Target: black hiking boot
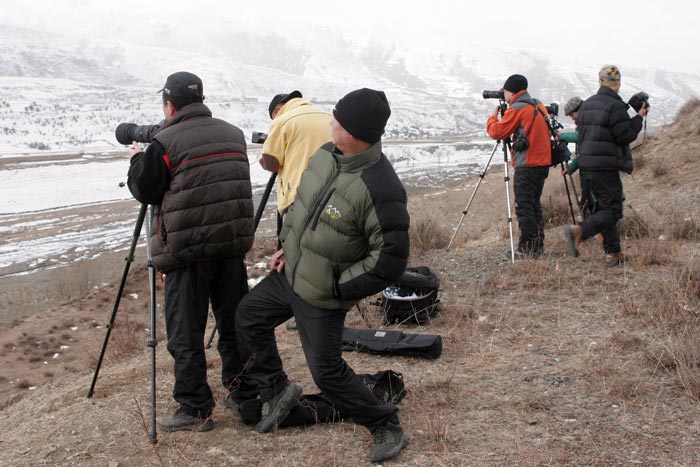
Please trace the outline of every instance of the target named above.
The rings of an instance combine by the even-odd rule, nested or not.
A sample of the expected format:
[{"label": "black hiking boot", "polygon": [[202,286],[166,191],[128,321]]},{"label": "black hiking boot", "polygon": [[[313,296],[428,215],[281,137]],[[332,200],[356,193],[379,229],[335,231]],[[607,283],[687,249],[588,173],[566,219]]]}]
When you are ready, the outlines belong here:
[{"label": "black hiking boot", "polygon": [[190,414],[183,408],[179,408],[173,416],[162,417],[158,419],[158,424],[161,429],[168,432],[183,431],[209,431],[213,429],[215,425],[213,420],[209,417],[205,418],[201,418]]},{"label": "black hiking boot", "polygon": [[271,399],[263,403],[262,408],[262,417],[255,427],[255,431],[262,433],[266,433],[271,431],[283,421],[289,414],[292,408],[298,405],[298,401],[303,392],[302,388],[291,381],[285,388]]},{"label": "black hiking boot", "polygon": [[370,460],[373,462],[380,462],[391,458],[399,454],[402,449],[407,445],[408,441],[403,431],[402,427],[398,424],[388,422],[374,430],[372,434],[374,442],[370,452]]}]

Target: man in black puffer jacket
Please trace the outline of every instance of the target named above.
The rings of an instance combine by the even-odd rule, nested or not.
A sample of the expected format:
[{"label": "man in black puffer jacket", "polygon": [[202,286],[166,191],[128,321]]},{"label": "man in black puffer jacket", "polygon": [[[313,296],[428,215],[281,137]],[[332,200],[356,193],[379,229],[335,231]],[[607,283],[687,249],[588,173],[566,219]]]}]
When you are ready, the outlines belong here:
[{"label": "man in black puffer jacket", "polygon": [[620,89],[621,77],[619,69],[613,65],[605,65],[599,72],[600,87],[597,94],[589,98],[581,105],[577,119],[578,139],[578,163],[581,173],[582,192],[586,193],[590,192],[596,201],[592,214],[578,226],[568,226],[565,230],[568,252],[572,256],[578,256],[578,246],[586,239],[602,232],[606,266],[615,266],[624,260],[617,228],[617,223],[623,216],[622,204],[623,200],[622,184],[619,172],[631,173],[633,168],[629,144],[633,142],[642,128],[647,111],[646,102],[639,110],[636,116],[630,118],[628,111],[629,106],[618,95]]},{"label": "man in black puffer jacket", "polygon": [[339,412],[369,429],[375,439],[369,458],[376,462],[396,456],[407,443],[395,405],[380,402],[342,358],[342,337],[346,313],[359,300],[382,290],[402,275],[409,255],[409,220],[405,190],[390,163],[382,152],[380,139],[390,114],[390,109],[384,92],[364,88],[350,93],[337,102],[331,123],[332,142],[323,146],[315,153],[301,179],[296,196],[285,216],[280,236],[283,248],[273,255],[270,264],[273,271],[242,300],[235,316],[239,346],[251,378],[257,382],[262,404],[262,418],[254,428],[261,433],[271,431],[283,421],[303,392],[300,386],[288,380],[278,353],[274,333],[275,327],[290,318],[295,317],[303,350],[314,382]]},{"label": "man in black puffer jacket", "polygon": [[195,74],[180,71],[169,76],[162,91],[163,109],[167,124],[156,133],[145,152],[136,145],[129,151],[131,159],[128,181],[129,189],[137,200],[154,206],[150,241],[153,265],[165,274],[165,315],[167,331],[167,347],[174,359],[175,385],[172,396],[181,405],[173,416],[160,418],[159,425],[165,431],[193,430],[206,431],[215,426],[210,418],[215,403],[208,383],[204,346],[204,336],[210,302],[219,330],[218,350],[222,360],[222,381],[234,401],[254,397],[257,391],[244,380],[235,334],[234,314],[239,301],[248,291],[245,255],[252,245],[254,232],[252,192],[245,138],[239,128],[212,117],[210,110],[203,103],[202,82]]}]

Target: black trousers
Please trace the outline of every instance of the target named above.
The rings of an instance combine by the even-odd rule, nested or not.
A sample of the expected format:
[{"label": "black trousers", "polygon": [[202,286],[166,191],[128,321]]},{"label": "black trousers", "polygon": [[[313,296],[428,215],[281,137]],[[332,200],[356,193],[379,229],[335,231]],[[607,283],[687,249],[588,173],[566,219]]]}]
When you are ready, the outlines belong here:
[{"label": "black trousers", "polygon": [[541,167],[516,167],[514,173],[515,209],[520,231],[518,250],[524,253],[539,253],[543,252],[545,238],[543,214],[541,202],[541,196],[544,184],[549,172],[549,166]]},{"label": "black trousers", "polygon": [[217,346],[222,362],[222,384],[242,400],[256,395],[255,387],[244,376],[235,333],[235,311],[240,300],[248,292],[247,275],[243,258],[238,257],[193,264],[167,273],[165,281],[165,315],[167,334],[167,349],[174,359],[175,385],[173,391],[173,398],[189,413],[205,417],[210,414],[215,405],[210,387],[207,382],[207,371],[204,344],[205,332],[210,300],[213,313],[218,326],[219,337]]},{"label": "black trousers", "polygon": [[371,431],[387,422],[399,423],[398,409],[393,405],[380,402],[342,357],[342,337],[346,312],[342,310],[330,310],[313,307],[294,293],[285,275],[274,271],[242,299],[236,314],[236,324],[239,347],[249,375],[256,382],[262,401],[269,400],[286,386],[288,382],[277,348],[274,331],[277,326],[294,316],[303,350],[315,384],[334,405],[337,410]]},{"label": "black trousers", "polygon": [[623,216],[623,189],[619,171],[595,171],[581,170],[582,191],[590,193],[595,201],[592,214],[583,221],[581,225],[584,239],[592,237],[599,233],[603,235],[603,244],[605,253],[619,253],[621,249],[617,223]]}]

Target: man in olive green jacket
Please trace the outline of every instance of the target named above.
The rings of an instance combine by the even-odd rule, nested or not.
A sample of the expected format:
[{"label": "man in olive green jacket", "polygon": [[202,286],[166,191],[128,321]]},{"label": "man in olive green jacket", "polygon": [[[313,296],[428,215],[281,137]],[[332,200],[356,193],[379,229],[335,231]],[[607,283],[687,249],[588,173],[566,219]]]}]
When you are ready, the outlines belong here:
[{"label": "man in olive green jacket", "polygon": [[255,429],[259,432],[270,432],[286,417],[301,395],[302,389],[286,377],[276,346],[274,328],[293,316],[296,320],[301,342],[314,382],[342,415],[366,427],[373,434],[374,442],[370,455],[372,461],[377,462],[396,456],[408,442],[399,423],[397,407],[378,400],[342,358],[342,336],[346,312],[360,299],[378,292],[400,277],[406,266],[409,253],[409,218],[406,206],[406,193],[392,166],[382,152],[380,139],[391,111],[384,92],[364,88],[350,93],[337,102],[331,123],[332,142],[321,147],[312,158],[302,177],[295,200],[288,209],[280,236],[283,248],[274,254],[270,264],[272,273],[249,293],[239,305],[236,318],[237,338],[251,378],[257,383],[262,403],[262,417]]}]

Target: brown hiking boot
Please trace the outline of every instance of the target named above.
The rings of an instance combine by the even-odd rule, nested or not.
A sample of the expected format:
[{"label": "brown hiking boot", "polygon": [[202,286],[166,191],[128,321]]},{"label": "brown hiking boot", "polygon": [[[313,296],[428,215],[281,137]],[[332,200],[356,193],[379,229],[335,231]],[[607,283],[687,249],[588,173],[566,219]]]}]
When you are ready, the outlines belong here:
[{"label": "brown hiking boot", "polygon": [[606,267],[614,267],[624,263],[625,261],[625,257],[624,253],[620,252],[618,253],[607,253],[604,260]]},{"label": "brown hiking boot", "polygon": [[578,247],[583,241],[582,232],[582,228],[577,225],[575,226],[567,226],[564,231],[567,244],[567,254],[572,257],[578,257],[579,255]]},{"label": "brown hiking boot", "polygon": [[203,418],[190,414],[184,408],[179,408],[173,416],[163,417],[159,418],[158,423],[159,427],[164,431],[170,432],[181,431],[201,431],[199,432],[209,431],[213,429],[215,425],[213,420],[209,417]]}]

